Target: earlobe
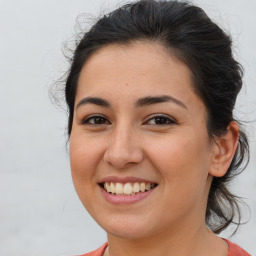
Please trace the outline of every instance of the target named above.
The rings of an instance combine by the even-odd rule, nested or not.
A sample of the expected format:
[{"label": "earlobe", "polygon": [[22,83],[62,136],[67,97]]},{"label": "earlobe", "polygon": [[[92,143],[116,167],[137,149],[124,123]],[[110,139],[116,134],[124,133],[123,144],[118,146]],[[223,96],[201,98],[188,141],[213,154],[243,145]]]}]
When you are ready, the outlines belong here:
[{"label": "earlobe", "polygon": [[209,176],[210,175],[217,177],[221,177],[225,175],[231,163],[235,153],[237,149],[239,137],[239,127],[236,121],[231,121],[227,128],[227,132],[223,135],[215,139],[213,146],[213,152],[211,164],[209,172]]}]

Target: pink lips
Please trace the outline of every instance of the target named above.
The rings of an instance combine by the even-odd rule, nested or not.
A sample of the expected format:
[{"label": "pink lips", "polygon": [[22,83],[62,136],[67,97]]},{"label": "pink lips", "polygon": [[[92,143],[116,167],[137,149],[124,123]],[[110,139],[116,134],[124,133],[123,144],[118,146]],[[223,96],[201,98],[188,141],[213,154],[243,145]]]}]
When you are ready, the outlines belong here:
[{"label": "pink lips", "polygon": [[122,183],[129,183],[127,182],[133,183],[137,182],[142,183],[142,182],[147,183],[156,184],[156,182],[148,180],[135,177],[121,177],[113,176],[110,176],[106,177],[100,180],[98,183],[110,182],[114,182],[117,183],[117,182]]},{"label": "pink lips", "polygon": [[106,191],[101,187],[100,188],[101,192],[104,198],[109,202],[113,204],[131,204],[139,201],[149,196],[155,189],[155,188],[152,189],[148,191],[138,193],[134,195],[126,196],[115,195],[111,194]]},{"label": "pink lips", "polygon": [[[149,196],[154,191],[156,187],[147,191],[143,192],[137,193],[134,195],[125,195],[127,196],[116,195],[109,193],[104,189],[100,186],[99,185],[102,194],[105,199],[109,202],[113,204],[119,204],[119,205],[123,204],[123,205],[135,203]],[[126,183],[130,182],[131,183],[139,182],[140,183],[145,182],[143,183],[157,184],[156,182],[139,178],[133,177],[122,177],[122,178],[114,176],[109,176],[100,180],[98,184],[104,183],[105,182]]]}]

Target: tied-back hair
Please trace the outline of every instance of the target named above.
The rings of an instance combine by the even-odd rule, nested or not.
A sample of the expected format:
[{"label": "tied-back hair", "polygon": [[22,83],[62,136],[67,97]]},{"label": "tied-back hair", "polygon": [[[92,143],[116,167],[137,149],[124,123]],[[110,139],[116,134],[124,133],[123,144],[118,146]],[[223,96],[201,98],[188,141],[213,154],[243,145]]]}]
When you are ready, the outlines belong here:
[{"label": "tied-back hair", "polygon": [[212,22],[202,9],[186,1],[166,1],[142,0],[127,4],[100,18],[83,36],[77,43],[67,75],[65,90],[65,96],[68,109],[68,136],[71,133],[75,98],[78,80],[82,68],[88,57],[101,48],[110,44],[117,44],[128,45],[138,41],[146,41],[156,43],[164,46],[168,53],[187,65],[193,73],[193,88],[205,104],[207,111],[207,128],[210,140],[214,143],[214,138],[225,134],[231,121],[237,121],[240,125],[240,131],[238,147],[228,171],[223,177],[214,177],[211,186],[208,199],[206,213],[206,224],[214,233],[219,233],[225,229],[232,223],[240,225],[241,221],[241,214],[238,202],[238,197],[231,193],[228,187],[228,183],[246,167],[249,159],[249,146],[247,138],[239,122],[233,117],[233,111],[237,96],[242,86],[243,68],[234,58],[232,54],[232,40],[219,26]]}]

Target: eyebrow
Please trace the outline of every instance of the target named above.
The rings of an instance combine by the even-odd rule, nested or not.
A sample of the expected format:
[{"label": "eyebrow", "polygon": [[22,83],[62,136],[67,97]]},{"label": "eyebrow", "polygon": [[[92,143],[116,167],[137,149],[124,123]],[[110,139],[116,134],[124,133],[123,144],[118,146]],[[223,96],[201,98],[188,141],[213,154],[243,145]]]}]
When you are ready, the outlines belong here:
[{"label": "eyebrow", "polygon": [[79,102],[76,107],[77,108],[83,105],[89,104],[93,104],[104,107],[108,107],[109,108],[111,106],[109,102],[106,100],[101,98],[95,97],[87,97],[85,98],[84,98],[80,101]]},{"label": "eyebrow", "polygon": [[154,104],[160,103],[171,102],[176,104],[186,109],[187,109],[186,105],[181,101],[171,96],[167,95],[164,95],[160,96],[149,96],[138,99],[135,105],[137,107],[141,107]]},{"label": "eyebrow", "polygon": [[[171,96],[167,95],[162,95],[160,96],[148,96],[141,98],[138,99],[135,104],[135,107],[142,107],[159,103],[163,103],[168,102],[174,103],[186,109],[188,109],[185,104],[181,101]],[[106,100],[98,97],[86,97],[79,101],[76,107],[77,108],[83,105],[89,104],[93,104],[103,107],[111,108],[111,104]]]}]

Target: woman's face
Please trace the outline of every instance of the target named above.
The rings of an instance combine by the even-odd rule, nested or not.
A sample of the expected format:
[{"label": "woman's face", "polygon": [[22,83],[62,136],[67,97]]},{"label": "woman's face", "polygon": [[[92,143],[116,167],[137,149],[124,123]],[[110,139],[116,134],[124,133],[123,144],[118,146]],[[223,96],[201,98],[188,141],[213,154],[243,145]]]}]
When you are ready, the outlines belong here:
[{"label": "woman's face", "polygon": [[206,128],[206,109],[202,101],[195,93],[193,89],[190,69],[166,52],[164,48],[156,43],[136,42],[129,46],[113,45],[105,46],[90,57],[83,67],[79,78],[75,104],[73,124],[70,140],[70,157],[73,181],[78,195],[85,207],[92,216],[108,233],[119,237],[132,238],[146,237],[162,233],[171,232],[203,224],[205,220],[205,211],[209,187],[211,181],[208,173],[211,167],[212,151]]}]

